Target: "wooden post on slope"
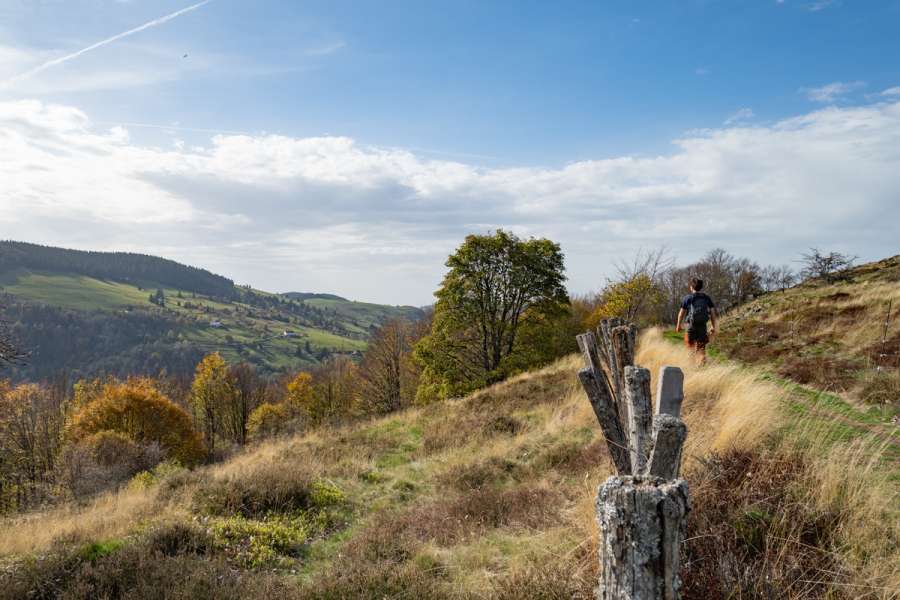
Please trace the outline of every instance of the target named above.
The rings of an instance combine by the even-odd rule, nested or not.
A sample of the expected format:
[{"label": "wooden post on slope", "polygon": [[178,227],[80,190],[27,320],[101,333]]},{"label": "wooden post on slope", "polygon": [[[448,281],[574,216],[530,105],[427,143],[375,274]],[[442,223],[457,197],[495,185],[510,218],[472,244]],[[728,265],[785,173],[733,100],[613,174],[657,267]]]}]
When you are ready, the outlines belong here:
[{"label": "wooden post on slope", "polygon": [[664,367],[660,370],[654,416],[649,371],[634,365],[636,329],[632,324],[616,319],[601,322],[596,335],[590,332],[577,337],[586,365],[578,375],[598,419],[617,472],[598,489],[597,515],[602,537],[599,550],[600,574],[596,595],[600,600],[677,600],[680,581],[678,576],[680,546],[684,537],[685,518],[690,509],[686,481],[678,479],[682,448],[688,431],[679,417],[683,398],[683,373],[675,367]]}]

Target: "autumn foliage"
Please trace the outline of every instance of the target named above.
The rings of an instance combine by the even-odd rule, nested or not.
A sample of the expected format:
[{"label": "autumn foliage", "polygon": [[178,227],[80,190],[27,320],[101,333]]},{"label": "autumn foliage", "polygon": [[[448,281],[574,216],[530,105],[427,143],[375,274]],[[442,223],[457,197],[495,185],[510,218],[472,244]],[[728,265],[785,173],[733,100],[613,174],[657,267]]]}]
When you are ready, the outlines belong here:
[{"label": "autumn foliage", "polygon": [[113,382],[105,385],[101,394],[94,400],[83,407],[74,415],[69,428],[69,434],[74,442],[104,431],[119,432],[138,444],[157,443],[164,449],[168,456],[186,465],[196,464],[205,457],[205,449],[200,435],[194,428],[189,414],[170,400],[153,386],[152,381],[144,379],[131,379],[124,382]]}]

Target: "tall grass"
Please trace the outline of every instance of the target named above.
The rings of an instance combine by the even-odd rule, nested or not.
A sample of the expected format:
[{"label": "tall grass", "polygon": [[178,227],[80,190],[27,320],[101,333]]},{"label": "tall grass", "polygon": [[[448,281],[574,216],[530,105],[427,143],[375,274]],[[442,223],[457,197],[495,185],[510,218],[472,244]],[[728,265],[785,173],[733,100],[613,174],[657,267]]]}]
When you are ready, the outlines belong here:
[{"label": "tall grass", "polygon": [[[288,578],[297,597],[590,598],[595,581],[598,537],[594,505],[597,487],[613,470],[591,408],[575,377],[581,359],[574,356],[457,400],[415,409],[347,427],[320,430],[289,439],[266,442],[219,465],[170,475],[154,486],[108,494],[83,507],[54,510],[3,523],[0,556],[48,551],[59,538],[87,541],[121,537],[152,521],[186,521],[195,509],[211,514],[232,510],[261,525],[271,511],[306,509],[317,481],[339,490],[352,506],[346,523],[329,522],[324,538],[310,541],[303,557],[290,559],[303,573],[299,581]],[[832,431],[838,424],[809,417],[798,419],[785,409],[788,389],[761,378],[755,370],[724,363],[697,367],[685,348],[667,342],[656,329],[641,337],[637,361],[655,376],[662,365],[680,366],[685,372],[684,417],[689,429],[683,472],[692,487],[691,539],[686,546],[686,598],[896,598],[900,579],[896,482],[875,438],[843,442]]]}]

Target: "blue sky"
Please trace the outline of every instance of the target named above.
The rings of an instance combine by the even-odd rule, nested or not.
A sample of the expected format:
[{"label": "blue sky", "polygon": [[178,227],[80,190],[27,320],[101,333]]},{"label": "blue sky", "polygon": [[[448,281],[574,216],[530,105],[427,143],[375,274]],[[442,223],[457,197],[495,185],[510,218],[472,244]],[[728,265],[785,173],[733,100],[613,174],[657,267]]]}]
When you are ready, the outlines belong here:
[{"label": "blue sky", "polygon": [[194,5],[190,2],[89,0],[26,2],[0,2],[0,135],[6,143],[0,190],[0,236],[71,246],[153,252],[201,265],[269,290],[323,290],[379,301],[425,304],[441,276],[443,259],[467,232],[500,227],[559,240],[567,254],[573,292],[598,288],[615,263],[640,249],[665,245],[683,262],[717,245],[763,262],[790,262],[809,245],[835,247],[870,259],[898,252],[897,199],[900,194],[900,1],[610,2],[247,2],[216,0],[81,54],[81,49]]}]

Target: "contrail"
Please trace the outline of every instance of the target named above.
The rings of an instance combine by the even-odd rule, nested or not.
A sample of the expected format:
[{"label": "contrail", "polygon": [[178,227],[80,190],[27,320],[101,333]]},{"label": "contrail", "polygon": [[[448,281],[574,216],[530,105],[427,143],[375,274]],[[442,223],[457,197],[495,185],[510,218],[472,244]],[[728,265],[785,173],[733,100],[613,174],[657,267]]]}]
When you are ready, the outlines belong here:
[{"label": "contrail", "polygon": [[29,70],[8,79],[2,85],[6,87],[39,73],[49,68],[63,63],[78,57],[86,53],[104,46],[116,41],[147,29],[161,25],[184,14],[199,9],[213,0],[204,0],[198,3],[143,24],[139,26],[103,40],[68,55],[48,61]]}]

